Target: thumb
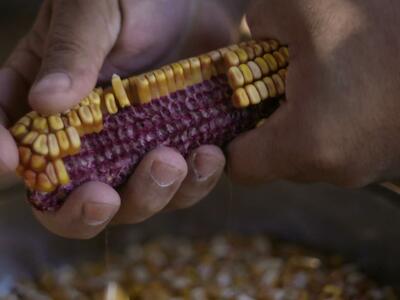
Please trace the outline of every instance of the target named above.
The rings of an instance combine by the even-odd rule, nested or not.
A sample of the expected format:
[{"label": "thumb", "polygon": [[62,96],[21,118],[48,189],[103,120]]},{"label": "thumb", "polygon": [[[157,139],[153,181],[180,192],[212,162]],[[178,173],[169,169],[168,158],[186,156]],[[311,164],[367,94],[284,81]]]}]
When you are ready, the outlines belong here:
[{"label": "thumb", "polygon": [[253,0],[250,5],[246,15],[246,19],[254,39],[260,40],[272,38],[279,40],[283,44],[289,44],[290,47],[302,41],[307,37],[303,36],[306,31],[307,23],[305,15],[309,10],[309,1],[303,0],[288,0],[284,1],[278,0]]},{"label": "thumb", "polygon": [[29,95],[29,101],[32,108],[40,113],[49,114],[64,111],[75,105],[93,89],[96,83],[99,71],[105,58],[112,48],[118,36],[121,19],[118,2],[113,0],[98,0],[94,1],[80,0],[60,0],[53,2],[51,21],[48,33],[40,70]]}]

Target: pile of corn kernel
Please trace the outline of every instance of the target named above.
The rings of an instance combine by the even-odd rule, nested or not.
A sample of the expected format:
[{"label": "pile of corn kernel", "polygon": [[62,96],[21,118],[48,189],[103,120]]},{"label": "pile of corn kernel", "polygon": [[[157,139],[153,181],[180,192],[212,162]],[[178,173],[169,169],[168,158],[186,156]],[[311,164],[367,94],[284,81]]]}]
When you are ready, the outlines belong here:
[{"label": "pile of corn kernel", "polygon": [[179,300],[229,299],[242,300],[300,300],[379,299],[398,299],[391,287],[381,287],[369,279],[352,264],[345,264],[338,256],[325,256],[295,245],[273,242],[265,236],[242,236],[220,235],[209,239],[190,239],[166,236],[153,239],[142,243],[129,246],[123,255],[116,255],[106,267],[104,261],[93,263],[86,263],[76,266],[66,266],[46,272],[34,282],[21,282],[16,285],[14,295],[10,295],[8,300],[20,299],[39,300],[84,300],[88,299],[101,300],[162,300],[166,299]]}]

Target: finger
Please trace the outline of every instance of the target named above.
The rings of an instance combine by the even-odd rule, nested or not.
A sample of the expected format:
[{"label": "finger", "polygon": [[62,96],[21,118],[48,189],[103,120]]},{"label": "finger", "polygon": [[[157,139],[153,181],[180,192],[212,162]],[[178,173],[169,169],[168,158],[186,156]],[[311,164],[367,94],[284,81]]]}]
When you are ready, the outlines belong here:
[{"label": "finger", "polygon": [[304,1],[294,0],[285,1],[275,0],[255,0],[250,4],[246,19],[250,28],[252,35],[255,39],[266,39],[273,38],[279,40],[281,43],[293,45],[294,39],[301,39],[302,37],[297,33],[301,32],[298,27],[304,23],[301,16],[305,5]]},{"label": "finger", "polygon": [[256,183],[267,182],[277,179],[291,177],[293,173],[297,171],[294,162],[297,156],[302,154],[296,154],[295,149],[302,149],[300,144],[303,143],[300,138],[294,135],[295,128],[289,128],[288,121],[292,116],[289,112],[290,110],[290,103],[284,103],[277,111],[258,128],[254,129],[243,134],[238,137],[229,144],[227,149],[228,165],[228,175],[235,181],[249,184]]},{"label": "finger", "polygon": [[0,124],[0,175],[4,175],[10,173],[15,172],[19,161],[18,156],[18,152],[17,147],[11,135],[7,129]]},{"label": "finger", "polygon": [[93,89],[96,83],[99,71],[106,56],[112,48],[118,36],[120,25],[120,18],[118,1],[100,0],[96,1],[76,0],[53,1],[52,14],[49,31],[47,37],[41,67],[35,83],[30,92],[29,101],[32,107],[39,112],[46,114],[63,111],[75,105]]},{"label": "finger", "polygon": [[214,188],[223,172],[225,164],[225,157],[221,150],[215,146],[208,145],[200,147],[194,151],[188,163],[189,169],[188,174],[177,193],[171,202],[168,204],[167,209],[180,209],[192,206],[203,198]]},{"label": "finger", "polygon": [[98,182],[89,182],[74,190],[62,207],[58,211],[53,213],[49,212],[41,212],[34,209],[34,213],[37,218],[49,231],[66,238],[83,239],[91,238],[100,233],[107,225],[119,209],[120,203],[120,198],[117,192],[106,184]]},{"label": "finger", "polygon": [[161,147],[149,153],[138,166],[135,172],[129,180],[122,194],[123,201],[121,209],[115,219],[115,223],[138,223],[150,217],[160,211],[166,206],[176,193],[187,174],[187,167],[186,162],[182,156],[176,151],[170,148]]}]

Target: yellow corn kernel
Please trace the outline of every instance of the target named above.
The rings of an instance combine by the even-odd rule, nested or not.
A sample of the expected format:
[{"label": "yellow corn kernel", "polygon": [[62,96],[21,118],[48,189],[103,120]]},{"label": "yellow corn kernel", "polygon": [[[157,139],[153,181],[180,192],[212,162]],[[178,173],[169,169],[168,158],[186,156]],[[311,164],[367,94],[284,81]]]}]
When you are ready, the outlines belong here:
[{"label": "yellow corn kernel", "polygon": [[33,149],[35,152],[44,156],[48,155],[49,149],[47,143],[47,135],[43,134],[40,134],[35,140],[33,144]]},{"label": "yellow corn kernel", "polygon": [[33,154],[31,160],[31,166],[32,170],[37,171],[35,172],[39,172],[41,171],[45,168],[46,164],[46,160],[44,156]]},{"label": "yellow corn kernel", "polygon": [[127,93],[124,87],[121,79],[119,75],[114,74],[112,77],[112,86],[115,93],[115,95],[120,107],[123,108],[131,105],[130,101],[129,101]]},{"label": "yellow corn kernel", "polygon": [[272,79],[275,85],[278,95],[282,95],[285,94],[285,84],[281,77],[277,74],[273,74],[272,77]]},{"label": "yellow corn kernel", "polygon": [[240,62],[238,55],[233,51],[227,51],[224,56],[224,60],[226,68],[228,69],[233,66],[237,66],[241,63]]},{"label": "yellow corn kernel", "polygon": [[279,68],[282,68],[286,66],[287,64],[285,57],[279,52],[278,51],[274,51],[272,54],[277,62]]},{"label": "yellow corn kernel", "polygon": [[261,102],[261,98],[256,88],[253,84],[252,84],[245,86],[245,89],[251,104],[254,105],[258,104]]},{"label": "yellow corn kernel", "polygon": [[50,181],[47,175],[43,173],[40,173],[37,178],[37,182],[36,187],[38,191],[45,192],[49,192],[53,191],[55,187],[53,185]]},{"label": "yellow corn kernel", "polygon": [[29,189],[34,190],[36,186],[36,183],[37,177],[36,173],[30,170],[26,170],[25,172],[24,170],[23,176],[25,183]]},{"label": "yellow corn kernel", "polygon": [[254,81],[254,85],[257,89],[260,95],[261,99],[262,100],[266,100],[269,96],[268,90],[264,82],[260,80],[255,82]]},{"label": "yellow corn kernel", "polygon": [[272,54],[268,53],[266,54],[265,54],[263,58],[267,63],[269,67],[272,72],[276,72],[278,69],[278,64],[276,60]]},{"label": "yellow corn kernel", "polygon": [[252,82],[253,80],[253,75],[249,67],[245,64],[241,64],[239,67],[239,68],[243,75],[245,83],[248,84]]},{"label": "yellow corn kernel", "polygon": [[56,135],[59,147],[63,154],[69,153],[68,152],[70,148],[70,145],[67,134],[65,134],[67,133],[63,130],[56,132]]},{"label": "yellow corn kernel", "polygon": [[54,162],[54,166],[55,170],[59,183],[59,184],[64,185],[68,184],[70,181],[70,179],[66,169],[64,163],[61,159],[59,159]]},{"label": "yellow corn kernel", "polygon": [[243,64],[247,62],[248,60],[248,55],[246,51],[244,49],[240,48],[235,51],[235,52],[239,58],[240,63]]},{"label": "yellow corn kernel", "polygon": [[150,87],[151,95],[152,99],[157,99],[161,96],[160,95],[158,87],[156,78],[154,74],[152,73],[148,73],[145,75],[149,83]]},{"label": "yellow corn kernel", "polygon": [[161,97],[167,96],[169,93],[167,78],[164,72],[160,69],[154,72],[155,77],[157,82],[159,92]]},{"label": "yellow corn kernel", "polygon": [[217,76],[218,74],[222,74],[225,72],[225,68],[223,60],[221,55],[219,51],[213,51],[209,53],[209,57],[210,56],[213,63],[212,65],[214,66],[213,71],[213,76]]},{"label": "yellow corn kernel", "polygon": [[[89,107],[87,106],[81,106],[78,111],[79,116],[83,124],[88,126],[93,125],[94,121],[92,114]],[[86,127],[85,129],[87,129]]]},{"label": "yellow corn kernel", "polygon": [[183,60],[178,63],[181,65],[184,72],[185,84],[185,88],[189,86],[193,85],[193,80],[191,72],[190,64],[189,60]]},{"label": "yellow corn kernel", "polygon": [[19,155],[20,159],[20,163],[22,163],[24,165],[28,165],[30,162],[32,154],[31,149],[26,147],[18,147]]},{"label": "yellow corn kernel", "polygon": [[172,93],[176,92],[177,88],[175,82],[174,72],[171,66],[166,66],[161,69],[163,70],[166,77],[168,88],[169,92]]},{"label": "yellow corn kernel", "polygon": [[176,63],[175,63],[171,65],[171,66],[173,70],[175,79],[175,82],[177,90],[180,90],[185,89],[185,77],[183,68],[180,64]]},{"label": "yellow corn kernel", "polygon": [[211,57],[207,55],[203,55],[199,57],[201,65],[202,76],[204,79],[205,80],[210,80],[212,77],[213,76],[212,63]]},{"label": "yellow corn kernel", "polygon": [[33,120],[32,128],[40,133],[46,133],[48,132],[48,128],[47,119],[42,117],[38,117]]},{"label": "yellow corn kernel", "polygon": [[81,142],[80,137],[77,131],[74,127],[70,127],[66,129],[66,131],[70,145],[70,150],[72,153],[76,153],[79,152],[81,146]]},{"label": "yellow corn kernel", "polygon": [[250,100],[244,88],[239,88],[234,92],[232,100],[233,101],[233,105],[238,108],[243,108],[249,106],[250,102]]},{"label": "yellow corn kernel", "polygon": [[57,138],[55,134],[52,133],[48,135],[48,142],[49,154],[50,158],[54,159],[60,157],[61,152],[60,151],[60,147],[58,143]]},{"label": "yellow corn kernel", "polygon": [[273,98],[277,96],[277,91],[274,83],[271,77],[265,77],[263,80],[268,90],[268,93],[271,98]]},{"label": "yellow corn kernel", "polygon": [[137,89],[137,93],[139,98],[139,102],[140,104],[144,104],[149,103],[152,99],[152,98],[149,81],[147,80],[145,76],[139,76],[135,78],[135,85]]},{"label": "yellow corn kernel", "polygon": [[60,117],[56,115],[53,115],[48,118],[48,122],[52,131],[56,131],[60,130],[64,128],[64,124],[61,118],[62,117]]},{"label": "yellow corn kernel", "polygon": [[10,131],[15,138],[20,139],[24,137],[28,132],[28,129],[24,126],[26,125],[20,124],[16,124],[16,125],[12,127]]},{"label": "yellow corn kernel", "polygon": [[244,85],[245,81],[244,77],[241,71],[238,67],[234,66],[229,69],[227,74],[228,80],[229,83],[232,89],[234,90]]},{"label": "yellow corn kernel", "polygon": [[261,71],[264,76],[269,74],[270,70],[270,69],[266,61],[261,57],[258,57],[254,60],[256,64],[257,64]]},{"label": "yellow corn kernel", "polygon": [[247,54],[248,58],[248,60],[253,60],[255,58],[255,54],[253,48],[248,46],[243,47],[243,50],[245,50]]},{"label": "yellow corn kernel", "polygon": [[96,104],[100,105],[101,104],[101,100],[100,93],[96,92],[97,91],[92,91],[89,95],[89,99],[91,104]]},{"label": "yellow corn kernel", "polygon": [[49,179],[54,186],[57,186],[59,183],[55,169],[53,164],[52,163],[48,163],[46,167],[46,173]]},{"label": "yellow corn kernel", "polygon": [[26,126],[27,127],[29,127],[30,126],[32,121],[31,118],[30,118],[26,116],[23,117],[19,120],[18,120],[17,124],[22,124]]},{"label": "yellow corn kernel", "polygon": [[111,114],[114,114],[118,112],[118,107],[117,107],[114,95],[110,93],[107,93],[105,97],[105,102],[107,111]]},{"label": "yellow corn kernel", "polygon": [[201,67],[200,59],[196,57],[194,57],[189,59],[190,67],[191,71],[191,75],[193,84],[198,84],[202,82],[203,81]]},{"label": "yellow corn kernel", "polygon": [[258,65],[253,61],[249,61],[247,64],[247,65],[251,71],[253,76],[254,80],[257,80],[262,78],[262,72]]}]

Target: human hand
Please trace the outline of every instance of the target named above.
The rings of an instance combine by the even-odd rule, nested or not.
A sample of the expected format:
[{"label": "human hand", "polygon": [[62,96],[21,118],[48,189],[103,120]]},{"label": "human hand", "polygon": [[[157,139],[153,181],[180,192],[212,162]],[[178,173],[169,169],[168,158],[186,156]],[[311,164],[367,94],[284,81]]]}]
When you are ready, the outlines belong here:
[{"label": "human hand", "polygon": [[[0,71],[0,175],[15,170],[18,163],[17,148],[5,126],[15,121],[32,107],[36,111],[46,114],[63,111],[75,105],[93,89],[100,74],[100,80],[107,80],[114,72],[124,76],[139,70],[149,68],[151,64],[159,61],[175,47],[192,16],[188,12],[191,1],[181,0],[163,1],[115,0],[49,0],[44,2],[33,28],[22,40]],[[165,208],[171,209],[191,206],[207,194],[217,182],[222,172],[225,160],[221,150],[213,146],[203,146],[194,151],[187,161],[173,149],[165,148],[156,149],[145,157],[120,194],[107,185],[97,182],[86,183],[71,194],[61,209],[55,213],[34,212],[39,221],[51,231],[65,237],[78,238],[90,238],[104,229],[110,221],[117,223],[134,223],[142,221]],[[202,24],[197,31],[201,41],[211,47],[218,37],[220,43],[229,43],[219,36],[230,29],[224,28],[227,24],[217,24],[221,18],[211,18],[211,20],[197,20]],[[219,10],[210,10],[215,14],[219,14]]]},{"label": "human hand", "polygon": [[247,183],[266,182],[278,179],[287,179],[301,182],[322,181],[348,187],[358,187],[374,182],[400,178],[400,143],[398,138],[400,130],[400,39],[398,33],[400,18],[400,2],[387,0],[381,1],[358,0],[354,1],[336,0],[286,0],[254,1],[247,18],[255,39],[276,38],[289,45],[290,63],[287,81],[287,101],[260,127],[244,134],[230,144],[228,155],[229,171],[234,180]]}]

